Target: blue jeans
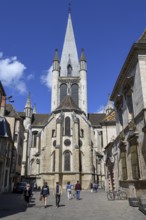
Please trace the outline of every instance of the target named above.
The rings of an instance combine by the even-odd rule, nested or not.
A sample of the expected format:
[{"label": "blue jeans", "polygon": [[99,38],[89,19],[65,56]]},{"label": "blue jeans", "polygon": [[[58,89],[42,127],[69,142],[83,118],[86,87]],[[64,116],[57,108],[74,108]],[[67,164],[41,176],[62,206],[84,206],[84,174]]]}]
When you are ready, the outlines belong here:
[{"label": "blue jeans", "polygon": [[76,190],[76,199],[78,199],[79,201],[80,197],[80,190]]}]

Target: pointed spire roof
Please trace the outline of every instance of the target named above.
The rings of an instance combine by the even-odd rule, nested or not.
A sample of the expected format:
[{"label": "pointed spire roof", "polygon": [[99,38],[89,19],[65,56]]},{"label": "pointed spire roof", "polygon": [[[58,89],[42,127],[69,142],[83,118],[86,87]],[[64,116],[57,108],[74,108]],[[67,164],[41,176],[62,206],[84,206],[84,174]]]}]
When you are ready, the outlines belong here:
[{"label": "pointed spire roof", "polygon": [[30,93],[29,91],[28,97],[26,103],[25,108],[32,108],[30,97]]},{"label": "pointed spire roof", "polygon": [[54,57],[53,61],[59,61],[58,54],[58,48],[57,50],[56,48]]},{"label": "pointed spire roof", "polygon": [[67,25],[66,32],[64,42],[61,58],[61,62],[60,63],[61,69],[60,76],[67,76],[67,70],[68,58],[70,54],[70,59],[72,64],[73,70],[72,75],[75,76],[79,76],[79,61],[78,57],[76,44],[74,34],[72,23],[70,11],[69,12]]},{"label": "pointed spire roof", "polygon": [[84,49],[82,49],[81,54],[80,61],[85,61],[86,63],[85,52],[84,54]]},{"label": "pointed spire roof", "polygon": [[110,99],[110,93],[108,96],[108,102],[106,106],[104,112],[105,110],[106,115],[110,113],[112,110],[113,112],[113,103]]},{"label": "pointed spire roof", "polygon": [[144,31],[138,40],[137,43],[146,43],[146,27]]},{"label": "pointed spire roof", "polygon": [[54,112],[63,111],[75,111],[83,113],[81,112],[83,112],[76,104],[70,95],[67,95],[63,100],[60,105],[60,106],[56,108]]},{"label": "pointed spire roof", "polygon": [[69,65],[73,65],[71,64],[70,53],[69,56],[67,66]]},{"label": "pointed spire roof", "polygon": [[33,114],[36,114],[37,112],[36,108],[36,104],[34,104],[33,110]]}]

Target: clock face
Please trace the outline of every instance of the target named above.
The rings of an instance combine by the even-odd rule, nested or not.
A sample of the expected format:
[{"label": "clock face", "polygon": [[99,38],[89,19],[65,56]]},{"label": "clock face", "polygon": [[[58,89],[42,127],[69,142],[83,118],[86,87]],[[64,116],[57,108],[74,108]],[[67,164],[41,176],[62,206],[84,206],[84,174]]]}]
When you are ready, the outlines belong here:
[{"label": "clock face", "polygon": [[66,139],[64,142],[65,147],[66,146],[70,146],[71,142],[69,139]]}]

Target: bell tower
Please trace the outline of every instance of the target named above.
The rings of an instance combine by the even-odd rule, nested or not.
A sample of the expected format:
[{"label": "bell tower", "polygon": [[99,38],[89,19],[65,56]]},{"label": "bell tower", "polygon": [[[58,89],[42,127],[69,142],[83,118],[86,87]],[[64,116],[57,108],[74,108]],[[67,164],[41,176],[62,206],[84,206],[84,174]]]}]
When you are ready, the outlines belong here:
[{"label": "bell tower", "polygon": [[66,96],[70,95],[73,100],[78,107],[87,114],[87,92],[86,71],[87,73],[85,54],[84,55],[84,50],[82,50],[80,59],[79,61],[77,50],[74,33],[72,22],[70,8],[69,11],[68,18],[65,36],[63,46],[60,62],[59,61],[58,56],[58,52],[56,49],[55,56],[53,62],[52,84],[52,94],[51,107],[51,111],[54,111],[62,102],[65,98]]}]

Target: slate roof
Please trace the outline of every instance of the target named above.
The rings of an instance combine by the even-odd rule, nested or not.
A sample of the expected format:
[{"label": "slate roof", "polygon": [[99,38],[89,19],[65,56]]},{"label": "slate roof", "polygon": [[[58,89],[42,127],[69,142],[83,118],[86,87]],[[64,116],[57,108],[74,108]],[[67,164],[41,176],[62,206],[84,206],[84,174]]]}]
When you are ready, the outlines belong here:
[{"label": "slate roof", "polygon": [[20,119],[20,117],[18,113],[19,112],[16,112],[13,106],[14,105],[8,104],[6,104],[6,108],[5,115],[7,117],[15,117],[16,119]]},{"label": "slate roof", "polygon": [[[49,114],[38,114],[36,113],[32,115],[32,128],[33,126],[37,127],[41,127],[45,125],[47,123],[50,116]],[[23,119],[25,119],[25,112],[18,112],[19,116]]]},{"label": "slate roof", "polygon": [[34,126],[38,126],[39,127],[43,126],[47,123],[50,116],[49,114],[33,114],[32,121],[32,128]]},{"label": "slate roof", "polygon": [[104,118],[105,118],[106,114],[104,113],[88,113],[88,120],[92,123],[90,124],[94,127],[101,127],[101,123]]},{"label": "slate roof", "polygon": [[74,111],[79,113],[83,113],[83,112],[77,105],[74,101],[71,96],[68,95],[68,97],[67,95],[61,103],[60,106],[55,109],[54,112],[57,113],[55,112],[66,111]]}]

